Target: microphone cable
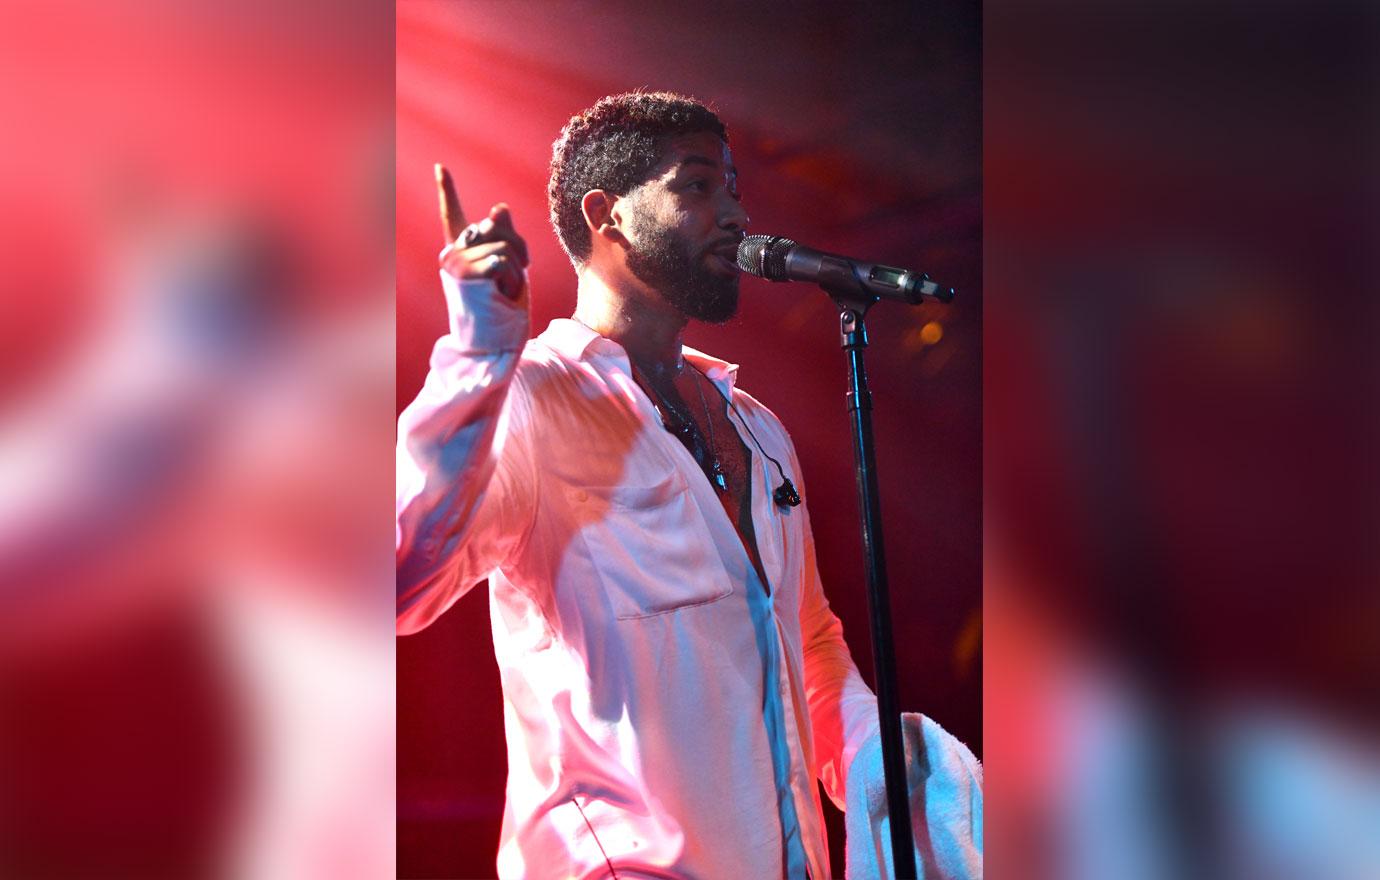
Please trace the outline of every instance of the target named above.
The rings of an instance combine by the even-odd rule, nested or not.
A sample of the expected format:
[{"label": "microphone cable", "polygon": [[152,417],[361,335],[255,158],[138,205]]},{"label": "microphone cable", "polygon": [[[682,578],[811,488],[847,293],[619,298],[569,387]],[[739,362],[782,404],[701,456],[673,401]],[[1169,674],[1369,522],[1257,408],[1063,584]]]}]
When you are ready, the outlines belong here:
[{"label": "microphone cable", "polygon": [[691,364],[715,389],[725,401],[730,409],[738,418],[740,422],[748,431],[751,438],[761,454],[774,464],[783,482],[773,492],[773,500],[779,507],[798,507],[802,502],[801,497],[790,478],[786,475],[780,462],[766,452],[747,421],[736,408],[731,399],[719,386],[711,381],[698,366]]}]

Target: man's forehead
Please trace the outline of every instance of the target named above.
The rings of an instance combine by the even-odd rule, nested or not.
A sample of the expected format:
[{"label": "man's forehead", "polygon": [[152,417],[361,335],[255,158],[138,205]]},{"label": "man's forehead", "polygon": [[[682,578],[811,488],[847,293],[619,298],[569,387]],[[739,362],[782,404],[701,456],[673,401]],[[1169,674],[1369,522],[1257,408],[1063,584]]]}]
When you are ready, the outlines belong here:
[{"label": "man's forehead", "polygon": [[731,151],[727,143],[710,132],[674,136],[669,140],[658,168],[659,175],[676,172],[685,167],[698,167],[721,171],[732,177],[736,177]]}]

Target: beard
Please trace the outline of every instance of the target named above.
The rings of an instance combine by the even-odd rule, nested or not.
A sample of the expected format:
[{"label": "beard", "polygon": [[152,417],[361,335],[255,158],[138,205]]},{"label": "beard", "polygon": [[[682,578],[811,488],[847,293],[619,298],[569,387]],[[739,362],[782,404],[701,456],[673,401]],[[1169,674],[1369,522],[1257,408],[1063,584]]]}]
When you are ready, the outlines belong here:
[{"label": "beard", "polygon": [[668,227],[654,227],[638,236],[638,242],[627,254],[626,263],[633,275],[657,291],[666,302],[688,318],[710,323],[724,323],[736,314],[739,296],[739,279],[737,275],[725,276],[711,271],[706,265],[702,253],[697,254],[687,241]]}]

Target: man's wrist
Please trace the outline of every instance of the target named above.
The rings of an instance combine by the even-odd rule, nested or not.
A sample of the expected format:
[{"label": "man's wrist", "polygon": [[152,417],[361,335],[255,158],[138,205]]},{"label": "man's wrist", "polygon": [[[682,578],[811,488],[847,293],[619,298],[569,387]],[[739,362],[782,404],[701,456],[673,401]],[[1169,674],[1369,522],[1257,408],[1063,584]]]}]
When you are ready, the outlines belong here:
[{"label": "man's wrist", "polygon": [[525,306],[501,294],[492,279],[459,279],[442,269],[440,275],[448,310],[450,334],[454,337],[460,349],[466,351],[493,352],[521,349],[529,336],[530,320],[528,311]]}]

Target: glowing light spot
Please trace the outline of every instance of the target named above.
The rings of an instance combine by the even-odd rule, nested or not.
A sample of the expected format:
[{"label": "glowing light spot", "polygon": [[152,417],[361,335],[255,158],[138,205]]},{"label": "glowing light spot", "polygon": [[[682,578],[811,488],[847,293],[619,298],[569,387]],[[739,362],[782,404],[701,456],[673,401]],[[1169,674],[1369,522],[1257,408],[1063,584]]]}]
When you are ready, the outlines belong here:
[{"label": "glowing light spot", "polygon": [[943,337],[943,325],[937,321],[931,321],[923,325],[919,333],[920,341],[926,345],[933,345],[938,343]]}]

